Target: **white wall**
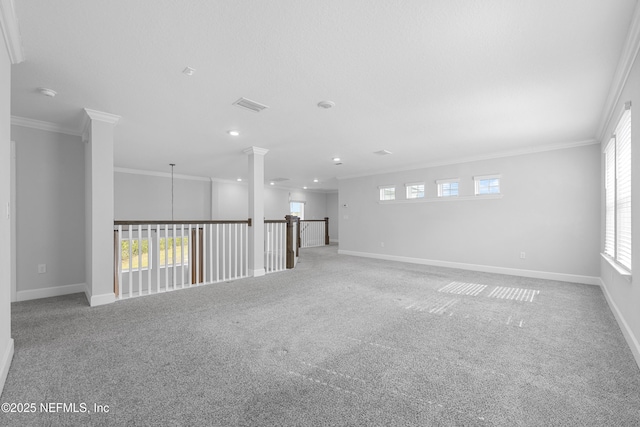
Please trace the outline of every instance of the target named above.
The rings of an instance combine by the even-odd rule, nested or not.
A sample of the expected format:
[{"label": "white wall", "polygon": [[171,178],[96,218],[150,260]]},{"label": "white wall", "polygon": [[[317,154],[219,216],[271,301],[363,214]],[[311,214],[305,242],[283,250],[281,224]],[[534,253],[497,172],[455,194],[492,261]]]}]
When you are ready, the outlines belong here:
[{"label": "white wall", "polygon": [[[76,285],[82,287],[85,281],[85,241],[84,144],[80,137],[16,126],[11,126],[11,135],[16,144],[16,200],[17,298],[21,300],[81,291],[79,288],[67,288]],[[38,264],[46,264],[46,273],[38,274]],[[56,293],[49,288],[60,288],[65,287]],[[43,290],[40,294],[35,290]]]},{"label": "white wall", "polygon": [[0,394],[1,394],[11,362],[13,354],[13,340],[11,336],[11,263],[10,220],[5,212],[10,200],[10,169],[11,163],[10,156],[10,105],[11,61],[2,41],[0,45],[0,210],[0,325]]},{"label": "white wall", "polygon": [[[121,172],[115,171],[114,176],[115,220],[166,220],[171,219],[171,202],[172,194],[170,177]],[[211,219],[211,181],[201,179],[186,179],[174,177],[173,202],[174,220],[206,220]]]},{"label": "white wall", "polygon": [[[640,282],[635,277],[640,266],[640,124],[640,60],[636,59],[615,109],[613,117],[605,133],[606,136],[602,142],[602,151],[609,139],[624,108],[624,102],[632,101],[631,117],[632,157],[632,265],[635,270],[633,280],[629,281],[621,276],[607,261],[601,258],[599,261],[604,292],[610,305],[633,352],[639,367],[640,363]],[[600,249],[604,247],[604,223],[602,221]],[[601,211],[604,218],[604,193],[601,202]],[[603,179],[598,187],[603,191],[604,187]],[[604,171],[604,155],[601,164]]]},{"label": "white wall", "polygon": [[[340,252],[475,269],[597,283],[599,272],[599,239],[594,230],[599,228],[599,176],[600,146],[594,145],[388,174],[343,180],[339,182]],[[421,202],[399,202],[384,204],[378,202],[378,186],[396,184],[398,198],[404,198],[404,183],[422,181],[426,182],[426,198],[436,198],[436,179],[460,178],[460,196],[474,196],[473,175],[502,174],[502,198]],[[520,252],[525,252],[526,259],[520,259]]]}]

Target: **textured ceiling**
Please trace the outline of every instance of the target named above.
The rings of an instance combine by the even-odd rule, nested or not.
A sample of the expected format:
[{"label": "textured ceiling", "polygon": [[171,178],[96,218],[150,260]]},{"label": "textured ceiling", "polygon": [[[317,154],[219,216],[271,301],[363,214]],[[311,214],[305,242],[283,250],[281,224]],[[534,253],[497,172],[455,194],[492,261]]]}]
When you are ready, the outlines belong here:
[{"label": "textured ceiling", "polygon": [[[26,60],[12,68],[12,114],[79,130],[84,107],[123,116],[116,128],[115,163],[119,167],[169,172],[169,163],[176,163],[175,173],[230,179],[247,176],[247,159],[242,149],[252,145],[270,150],[265,159],[266,178],[283,177],[291,179],[277,185],[326,189],[337,188],[336,178],[529,149],[547,145],[579,143],[594,140],[637,0],[439,0],[367,1],[233,0],[218,1],[174,0],[15,0]],[[252,113],[231,105],[242,96],[270,106],[261,113]],[[59,92],[55,98],[43,97],[36,88],[45,86]],[[327,110],[316,107],[321,100],[333,100],[337,106]],[[181,72],[187,65],[197,71],[190,78]],[[387,148],[394,155],[380,156],[373,152]],[[336,167],[330,159],[340,155],[344,164]],[[230,128],[241,131],[239,138],[227,135]]]}]

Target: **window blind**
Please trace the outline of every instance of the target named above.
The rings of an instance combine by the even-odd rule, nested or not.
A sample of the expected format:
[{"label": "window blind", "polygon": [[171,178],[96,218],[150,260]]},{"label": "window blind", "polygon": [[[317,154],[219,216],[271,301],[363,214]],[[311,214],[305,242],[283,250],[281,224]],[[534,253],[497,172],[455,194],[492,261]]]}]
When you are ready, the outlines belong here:
[{"label": "window blind", "polygon": [[616,129],[615,137],[616,155],[616,164],[615,168],[616,174],[616,199],[615,203],[616,209],[616,240],[615,257],[622,265],[631,270],[631,169],[631,112],[628,108],[624,113]]}]

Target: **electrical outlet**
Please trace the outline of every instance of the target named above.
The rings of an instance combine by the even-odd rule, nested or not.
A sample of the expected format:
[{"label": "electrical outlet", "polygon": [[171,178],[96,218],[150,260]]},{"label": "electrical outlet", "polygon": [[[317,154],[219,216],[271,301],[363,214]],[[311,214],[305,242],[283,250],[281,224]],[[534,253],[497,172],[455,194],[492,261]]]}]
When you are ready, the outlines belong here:
[{"label": "electrical outlet", "polygon": [[525,259],[526,257],[526,253],[524,252],[520,252],[520,259]]},{"label": "electrical outlet", "polygon": [[39,274],[43,274],[46,273],[46,264],[40,264],[36,267],[38,268],[38,272]]}]

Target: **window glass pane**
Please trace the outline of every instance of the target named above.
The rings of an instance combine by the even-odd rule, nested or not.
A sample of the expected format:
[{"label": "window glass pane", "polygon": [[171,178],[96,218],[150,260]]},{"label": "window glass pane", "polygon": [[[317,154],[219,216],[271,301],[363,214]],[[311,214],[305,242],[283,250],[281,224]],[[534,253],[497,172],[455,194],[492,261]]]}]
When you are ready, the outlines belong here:
[{"label": "window glass pane", "polygon": [[500,194],[500,178],[492,178],[490,179],[482,179],[477,182],[477,194]]},{"label": "window glass pane", "polygon": [[380,188],[380,200],[384,201],[387,200],[395,200],[395,187],[382,187],[384,188]]},{"label": "window glass pane", "polygon": [[424,184],[414,184],[416,185],[411,185],[407,186],[407,195],[406,195],[408,199],[419,198],[423,198],[424,196]]},{"label": "window glass pane", "polygon": [[[175,260],[175,265],[182,265],[183,259],[185,265],[188,265],[188,258],[189,248],[188,244],[189,240],[188,237],[176,238],[161,238],[159,242],[160,247],[159,260],[159,266],[174,265],[174,258]],[[175,241],[175,250],[174,247],[174,239]]]},{"label": "window glass pane", "polygon": [[141,239],[139,244],[138,239],[133,239],[131,240],[127,239],[121,241],[121,258],[122,262],[121,267],[122,271],[128,271],[130,267],[135,271],[141,268],[146,269],[149,267],[149,244],[148,239]]},{"label": "window glass pane", "polygon": [[302,220],[304,220],[304,202],[290,202],[290,214],[298,217]]}]

